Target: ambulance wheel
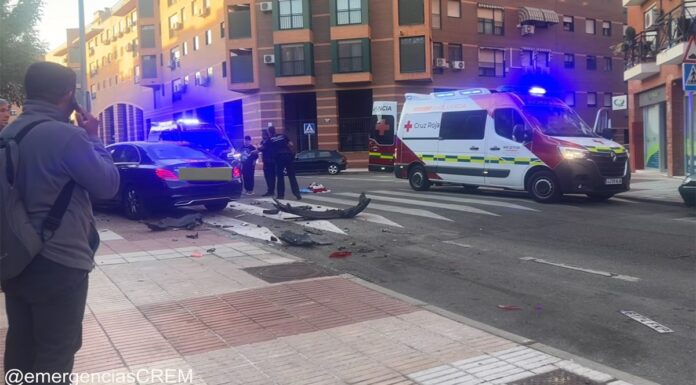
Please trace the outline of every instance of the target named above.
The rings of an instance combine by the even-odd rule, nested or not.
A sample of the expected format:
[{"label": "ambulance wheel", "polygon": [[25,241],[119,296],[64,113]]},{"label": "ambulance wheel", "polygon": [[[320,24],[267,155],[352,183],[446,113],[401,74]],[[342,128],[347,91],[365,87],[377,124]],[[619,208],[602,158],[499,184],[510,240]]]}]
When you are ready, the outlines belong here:
[{"label": "ambulance wheel", "polygon": [[528,186],[528,192],[535,201],[542,203],[554,203],[559,201],[562,195],[559,185],[553,173],[546,170],[535,172],[530,178]]},{"label": "ambulance wheel", "polygon": [[427,177],[427,175],[424,166],[416,165],[411,168],[409,172],[409,182],[411,187],[415,190],[420,191],[428,190],[431,184]]},{"label": "ambulance wheel", "polygon": [[610,193],[588,193],[587,195],[589,199],[596,202],[600,202],[605,201],[613,197],[616,194]]}]

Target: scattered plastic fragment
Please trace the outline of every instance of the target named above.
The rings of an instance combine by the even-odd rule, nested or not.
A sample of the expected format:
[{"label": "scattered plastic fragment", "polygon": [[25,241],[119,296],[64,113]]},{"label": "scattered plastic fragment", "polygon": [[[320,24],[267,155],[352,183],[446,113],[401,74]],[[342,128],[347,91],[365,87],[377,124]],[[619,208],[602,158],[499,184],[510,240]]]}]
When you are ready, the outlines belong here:
[{"label": "scattered plastic fragment", "polygon": [[155,231],[162,231],[170,229],[176,229],[183,228],[188,230],[192,230],[199,226],[203,224],[203,218],[201,214],[197,213],[185,215],[179,218],[168,217],[155,222],[147,222],[145,223],[150,230]]},{"label": "scattered plastic fragment", "polygon": [[207,248],[206,253],[211,254],[215,252],[216,250],[216,248],[210,248],[212,249],[208,249]]},{"label": "scattered plastic fragment", "polygon": [[277,209],[267,209],[269,210],[264,210],[263,213],[264,214],[274,215],[279,213],[279,210]]},{"label": "scattered plastic fragment", "polygon": [[519,311],[523,309],[519,306],[515,305],[498,305],[497,308],[502,310],[511,311]]},{"label": "scattered plastic fragment", "polygon": [[284,204],[274,199],[274,206],[281,211],[296,215],[306,219],[314,220],[319,219],[329,219],[352,218],[364,210],[369,204],[371,200],[362,193],[359,198],[358,205],[344,209],[334,209],[322,211],[314,211],[310,206],[292,206],[289,204]]},{"label": "scattered plastic fragment", "polygon": [[270,241],[274,242],[278,242],[278,238],[274,237],[276,236],[271,236],[270,239]]},{"label": "scattered plastic fragment", "polygon": [[203,254],[202,253],[197,251],[198,252],[193,252],[191,255],[191,257],[198,258],[203,257]]},{"label": "scattered plastic fragment", "polygon": [[199,238],[199,234],[197,231],[197,233],[189,235],[186,235],[186,238],[193,239],[197,239]]},{"label": "scattered plastic fragment", "polygon": [[349,251],[335,251],[337,252],[332,252],[329,257],[332,258],[343,258],[347,257],[352,256],[352,253]]}]

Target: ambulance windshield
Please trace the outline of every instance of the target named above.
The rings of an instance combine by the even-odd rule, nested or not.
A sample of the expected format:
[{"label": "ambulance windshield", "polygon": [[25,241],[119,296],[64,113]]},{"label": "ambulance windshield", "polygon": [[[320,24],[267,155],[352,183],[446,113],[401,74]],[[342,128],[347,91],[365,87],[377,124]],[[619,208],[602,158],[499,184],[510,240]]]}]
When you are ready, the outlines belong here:
[{"label": "ambulance windshield", "polygon": [[526,106],[524,109],[528,118],[540,128],[544,134],[551,136],[574,137],[597,137],[590,126],[589,126],[572,110],[566,107],[545,105],[539,105],[535,106]]}]

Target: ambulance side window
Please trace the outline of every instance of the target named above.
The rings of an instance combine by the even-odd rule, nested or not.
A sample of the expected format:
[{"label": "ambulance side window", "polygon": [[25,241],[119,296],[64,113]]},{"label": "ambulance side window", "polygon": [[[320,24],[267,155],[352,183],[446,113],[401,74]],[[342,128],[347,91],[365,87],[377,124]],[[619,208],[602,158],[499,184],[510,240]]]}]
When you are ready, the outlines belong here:
[{"label": "ambulance side window", "polygon": [[466,111],[444,112],[442,116],[440,132],[440,137],[445,140],[480,140],[484,138],[487,115],[487,110],[474,110],[472,111]]},{"label": "ambulance side window", "polygon": [[500,136],[508,139],[513,140],[513,129],[515,125],[524,125],[525,123],[521,116],[517,110],[510,108],[505,109],[499,109],[495,110],[494,114],[495,122],[495,129],[496,133]]}]

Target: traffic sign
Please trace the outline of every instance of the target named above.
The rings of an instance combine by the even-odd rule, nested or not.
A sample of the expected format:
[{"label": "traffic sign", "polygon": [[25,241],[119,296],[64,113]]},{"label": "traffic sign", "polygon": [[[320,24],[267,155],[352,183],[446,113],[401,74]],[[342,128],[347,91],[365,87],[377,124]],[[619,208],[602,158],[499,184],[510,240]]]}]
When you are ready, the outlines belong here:
[{"label": "traffic sign", "polygon": [[696,63],[683,63],[682,67],[683,77],[683,87],[684,91],[689,91],[691,92],[696,91]]},{"label": "traffic sign", "polygon": [[689,40],[686,51],[685,52],[683,58],[683,63],[696,63],[696,38],[692,36]]},{"label": "traffic sign", "polygon": [[304,134],[310,135],[316,133],[316,127],[315,123],[304,123]]}]

